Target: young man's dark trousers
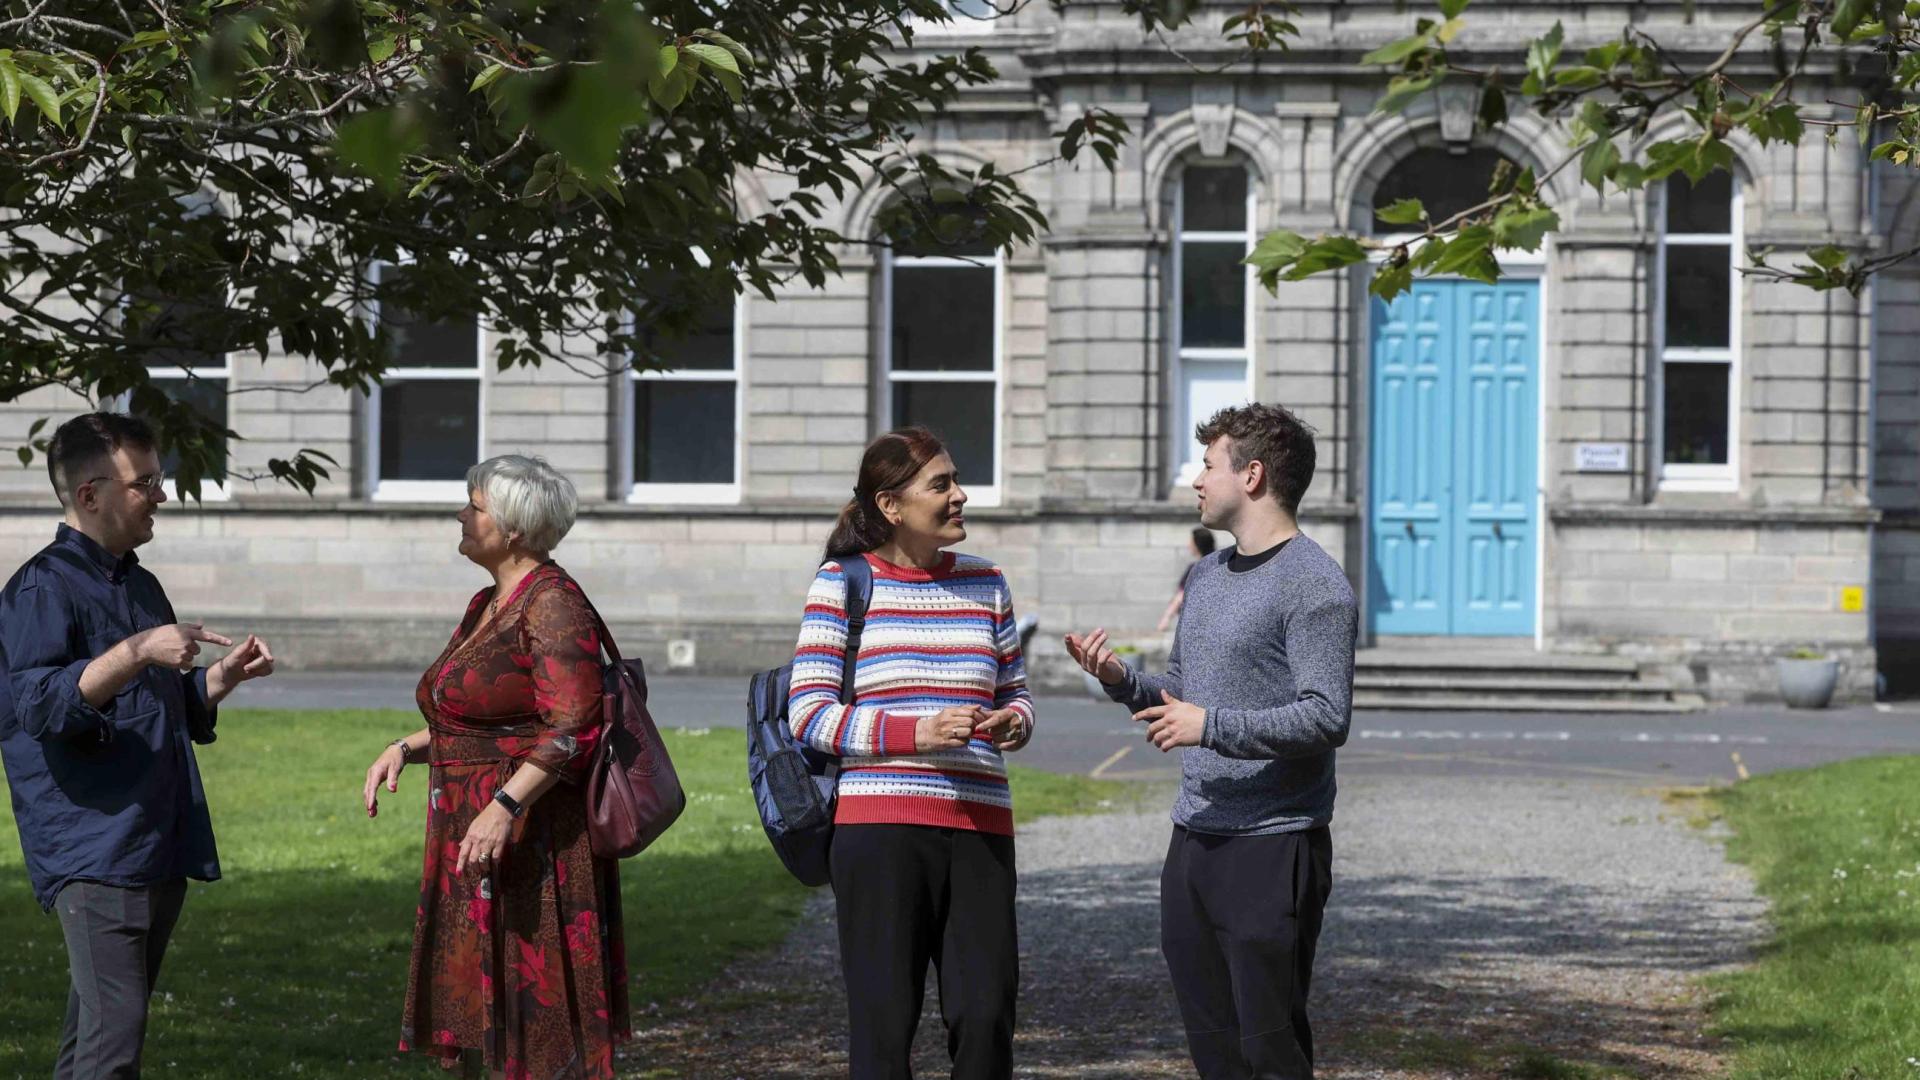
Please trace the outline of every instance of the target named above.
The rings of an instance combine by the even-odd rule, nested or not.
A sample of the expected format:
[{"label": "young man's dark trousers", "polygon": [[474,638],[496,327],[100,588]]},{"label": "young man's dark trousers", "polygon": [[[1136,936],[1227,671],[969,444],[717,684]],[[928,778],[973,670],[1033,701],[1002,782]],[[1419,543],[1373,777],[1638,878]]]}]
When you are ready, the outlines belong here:
[{"label": "young man's dark trousers", "polygon": [[139,1077],[149,1001],[171,933],[181,911],[186,890],[184,878],[144,887],[118,887],[82,881],[68,883],[54,900],[69,954],[70,990],[54,1080],[132,1080]]},{"label": "young man's dark trousers", "polygon": [[921,1011],[928,963],[935,965],[954,1080],[1008,1080],[1011,1076],[1018,964],[1014,903],[1016,877],[1013,838],[959,829],[906,825],[862,824],[836,827],[831,852],[831,872],[836,901],[842,965],[848,992],[850,1080],[911,1080],[911,1047]]},{"label": "young man's dark trousers", "polygon": [[1331,845],[1329,829],[1251,836],[1226,836],[1194,832],[1175,826],[1162,875],[1162,945],[1182,1014],[1191,1055],[1202,1080],[1311,1080],[1313,1042],[1307,1015],[1308,993],[1316,945],[1331,884]]}]

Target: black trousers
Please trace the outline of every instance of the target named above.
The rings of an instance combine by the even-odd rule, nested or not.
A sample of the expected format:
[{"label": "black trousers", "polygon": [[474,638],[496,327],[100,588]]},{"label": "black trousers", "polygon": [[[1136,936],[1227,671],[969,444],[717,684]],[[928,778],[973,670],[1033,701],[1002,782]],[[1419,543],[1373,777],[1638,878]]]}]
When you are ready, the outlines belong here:
[{"label": "black trousers", "polygon": [[1223,836],[1194,832],[1175,826],[1163,870],[1161,891],[1162,945],[1183,1019],[1191,1055],[1202,1080],[1312,1080],[1313,1048],[1306,1006],[1315,951],[1331,883],[1331,840],[1328,828],[1260,836]]},{"label": "black trousers", "polygon": [[850,1073],[852,1080],[911,1080],[911,1048],[921,1010],[928,963],[935,966],[954,1080],[1006,1080],[1011,1077],[1018,964],[1014,902],[1016,881],[1013,838],[957,829],[906,825],[864,824],[836,827],[830,857],[843,971],[848,992]]},{"label": "black trousers", "polygon": [[138,1080],[149,1002],[167,945],[183,904],[187,883],[182,879],[145,887],[126,888],[78,881],[62,887],[55,901],[69,957],[70,987],[60,1049],[54,1072],[55,1080]]}]

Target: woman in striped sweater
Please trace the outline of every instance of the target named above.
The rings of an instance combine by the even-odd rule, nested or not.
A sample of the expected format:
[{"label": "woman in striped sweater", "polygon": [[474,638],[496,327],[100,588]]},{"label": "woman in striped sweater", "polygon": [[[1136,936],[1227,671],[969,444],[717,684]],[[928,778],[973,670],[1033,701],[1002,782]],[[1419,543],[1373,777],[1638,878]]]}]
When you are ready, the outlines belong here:
[{"label": "woman in striped sweater", "polygon": [[[936,966],[954,1080],[1004,1080],[1012,1075],[1012,1042],[1018,973],[1014,903],[1015,871],[1011,805],[1002,754],[1026,745],[1035,720],[1008,586],[1000,570],[985,560],[944,550],[966,539],[963,490],[952,460],[938,439],[922,428],[907,428],[878,437],[866,450],[853,498],[840,514],[807,601],[793,667],[789,713],[797,739],[842,758],[831,866],[849,1011],[850,1074],[853,1080],[907,1080],[928,962]],[[845,560],[864,559],[871,566],[872,592],[857,656],[847,657]],[[841,701],[842,674],[853,663],[848,703]]]}]

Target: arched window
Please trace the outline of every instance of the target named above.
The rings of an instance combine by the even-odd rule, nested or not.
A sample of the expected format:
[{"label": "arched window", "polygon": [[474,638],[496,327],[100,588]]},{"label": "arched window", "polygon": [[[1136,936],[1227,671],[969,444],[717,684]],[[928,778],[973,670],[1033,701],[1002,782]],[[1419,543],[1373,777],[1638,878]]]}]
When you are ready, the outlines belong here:
[{"label": "arched window", "polygon": [[[1457,153],[1448,149],[1429,147],[1418,149],[1396,162],[1374,191],[1373,208],[1377,210],[1404,199],[1419,199],[1432,222],[1441,222],[1462,211],[1486,201],[1495,172],[1506,158],[1494,150],[1476,147]],[[1393,232],[1406,227],[1385,225],[1376,219],[1369,223],[1375,232]]]},{"label": "arched window", "polygon": [[1727,171],[1715,171],[1696,183],[1677,173],[1659,188],[1654,208],[1660,228],[1657,255],[1659,362],[1656,401],[1661,487],[1670,490],[1736,490],[1738,485],[1737,450],[1739,308],[1738,273],[1734,260],[1739,247],[1741,197],[1738,183]]},{"label": "arched window", "polygon": [[938,242],[897,237],[891,246],[882,250],[879,297],[881,369],[884,380],[882,427],[925,425],[945,441],[971,499],[984,506],[1000,500],[1001,388],[1003,321],[1003,265],[999,252],[984,241]]},{"label": "arched window", "polygon": [[1244,403],[1252,399],[1253,274],[1242,262],[1252,248],[1254,207],[1250,172],[1242,163],[1189,165],[1176,177],[1171,197],[1173,247],[1171,271],[1173,366],[1173,471],[1176,485],[1190,483],[1201,467],[1202,448],[1191,438],[1196,426],[1220,409]]}]

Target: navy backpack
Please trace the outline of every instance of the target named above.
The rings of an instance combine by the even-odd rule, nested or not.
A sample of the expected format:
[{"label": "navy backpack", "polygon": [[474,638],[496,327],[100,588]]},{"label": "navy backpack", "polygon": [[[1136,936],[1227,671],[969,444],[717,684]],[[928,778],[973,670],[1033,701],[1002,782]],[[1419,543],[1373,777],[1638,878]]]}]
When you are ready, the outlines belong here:
[{"label": "navy backpack", "polygon": [[[754,675],[749,691],[747,740],[748,776],[765,832],[785,867],[804,885],[816,886],[828,883],[830,875],[828,857],[832,836],[839,757],[811,748],[793,737],[788,710],[792,663]],[[854,667],[871,593],[871,569],[865,557],[855,556],[842,561],[846,582],[847,635],[840,701],[849,702],[854,682]]]}]

